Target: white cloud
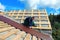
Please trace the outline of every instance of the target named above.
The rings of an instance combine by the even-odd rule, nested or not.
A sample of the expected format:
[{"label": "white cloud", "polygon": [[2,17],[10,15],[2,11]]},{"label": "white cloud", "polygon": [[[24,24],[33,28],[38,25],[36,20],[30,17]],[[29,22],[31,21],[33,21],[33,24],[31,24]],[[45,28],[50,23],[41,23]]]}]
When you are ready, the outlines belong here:
[{"label": "white cloud", "polygon": [[5,6],[0,3],[0,11],[4,11],[5,10]]},{"label": "white cloud", "polygon": [[55,5],[57,2],[57,0],[40,0],[40,3],[46,6],[49,5]]},{"label": "white cloud", "polygon": [[45,6],[47,6],[57,9],[60,7],[59,3],[60,4],[60,2],[59,2],[60,0],[57,1],[58,0],[47,0],[49,1],[45,0],[41,0],[40,3],[40,5]]},{"label": "white cloud", "polygon": [[41,0],[28,0],[29,6],[30,4],[31,9],[36,9],[38,4],[39,4],[39,1]]},{"label": "white cloud", "polygon": [[53,12],[54,14],[55,15],[59,14],[59,11],[58,10],[54,10],[57,12],[50,11],[50,12],[53,16]]},{"label": "white cloud", "polygon": [[59,7],[60,9],[60,0],[28,0],[28,2],[31,8],[33,9],[37,9],[38,5],[41,6],[47,7],[48,6],[52,8],[58,9]]},{"label": "white cloud", "polygon": [[59,13],[54,13],[54,15],[57,15]]}]

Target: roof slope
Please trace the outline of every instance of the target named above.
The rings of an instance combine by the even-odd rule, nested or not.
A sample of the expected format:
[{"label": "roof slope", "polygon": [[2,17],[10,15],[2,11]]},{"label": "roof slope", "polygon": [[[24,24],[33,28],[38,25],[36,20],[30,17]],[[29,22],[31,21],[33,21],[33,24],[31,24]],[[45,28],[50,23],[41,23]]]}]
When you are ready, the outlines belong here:
[{"label": "roof slope", "polygon": [[0,21],[0,40],[40,40],[40,38],[37,38],[37,37],[25,32],[26,31],[22,31],[13,27],[12,26],[7,24],[8,23],[4,23],[3,21]]},{"label": "roof slope", "polygon": [[[29,38],[28,35],[32,35],[37,37],[38,38],[42,38],[44,40],[51,40],[51,39],[49,35],[45,35],[45,34],[39,32],[29,28],[24,27],[23,25],[11,20],[11,19],[5,17],[0,15],[0,21],[2,21],[12,26],[13,27],[14,27],[23,31],[26,33],[26,32],[29,33],[26,37],[28,37],[29,40],[30,36]],[[17,32],[16,29],[15,31]],[[14,31],[13,33],[15,33]],[[26,40],[26,38],[24,39]]]}]

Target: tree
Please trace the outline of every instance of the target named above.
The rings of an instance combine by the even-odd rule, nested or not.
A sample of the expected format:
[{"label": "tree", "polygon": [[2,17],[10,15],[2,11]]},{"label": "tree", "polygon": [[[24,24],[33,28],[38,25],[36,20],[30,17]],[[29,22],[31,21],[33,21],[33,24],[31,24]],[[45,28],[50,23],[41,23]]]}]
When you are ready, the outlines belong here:
[{"label": "tree", "polygon": [[56,20],[57,21],[60,23],[60,14],[58,14]]},{"label": "tree", "polygon": [[52,27],[52,35],[54,39],[55,40],[59,40],[60,38],[60,14],[58,15],[53,15],[55,14],[51,15],[50,13],[49,17]]}]

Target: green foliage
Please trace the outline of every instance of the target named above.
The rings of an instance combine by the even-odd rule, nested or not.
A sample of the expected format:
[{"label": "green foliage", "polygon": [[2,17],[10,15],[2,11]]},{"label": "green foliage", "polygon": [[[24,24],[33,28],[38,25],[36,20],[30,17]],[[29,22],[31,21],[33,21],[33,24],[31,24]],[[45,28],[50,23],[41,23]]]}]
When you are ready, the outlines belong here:
[{"label": "green foliage", "polygon": [[57,14],[57,19],[56,22],[57,20],[60,24],[60,14],[58,16]]},{"label": "green foliage", "polygon": [[55,22],[54,25],[55,28],[58,29],[60,28],[60,23],[59,22]]},{"label": "green foliage", "polygon": [[49,18],[51,23],[52,29],[52,35],[54,39],[55,40],[60,40],[60,14],[58,15],[53,15],[55,14],[51,15],[50,13]]}]

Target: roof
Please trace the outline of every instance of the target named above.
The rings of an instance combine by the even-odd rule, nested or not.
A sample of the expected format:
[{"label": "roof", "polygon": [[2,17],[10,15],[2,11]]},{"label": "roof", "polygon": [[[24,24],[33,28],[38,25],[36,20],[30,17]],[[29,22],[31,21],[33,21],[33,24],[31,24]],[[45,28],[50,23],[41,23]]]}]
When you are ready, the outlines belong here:
[{"label": "roof", "polygon": [[[18,23],[13,21],[10,19],[0,15],[0,34],[2,34],[0,37],[1,40],[6,40],[4,39],[9,40],[10,37],[11,40],[39,40],[41,39],[46,40],[44,39],[48,40],[52,40],[51,39],[49,35],[45,35],[45,34],[39,32],[29,28],[27,28],[21,24]],[[13,36],[12,37],[12,35],[13,35]],[[13,39],[11,39],[11,38],[12,38]]]},{"label": "roof", "polygon": [[[37,38],[36,36],[33,36],[31,34],[27,33],[25,31],[22,31],[13,27],[12,26],[7,24],[7,23],[4,23],[3,21],[0,21],[0,38],[1,40],[9,40],[10,39],[10,40],[23,40],[24,39],[24,40],[30,40],[31,39],[31,40],[36,40]],[[40,39],[39,37],[38,39]],[[32,39],[31,38],[32,38]]]}]

